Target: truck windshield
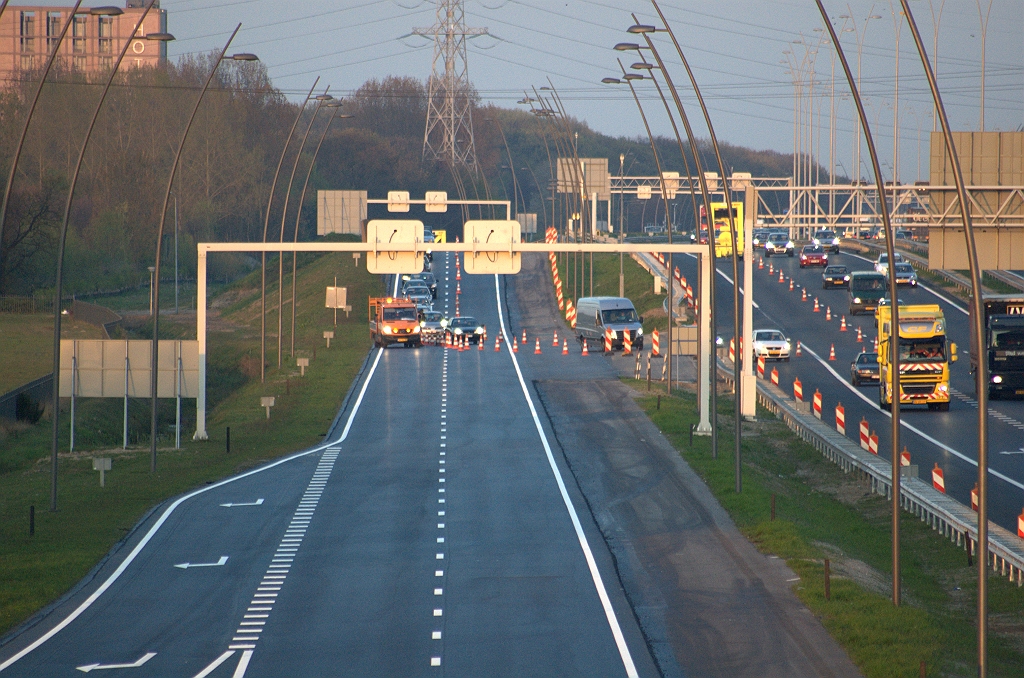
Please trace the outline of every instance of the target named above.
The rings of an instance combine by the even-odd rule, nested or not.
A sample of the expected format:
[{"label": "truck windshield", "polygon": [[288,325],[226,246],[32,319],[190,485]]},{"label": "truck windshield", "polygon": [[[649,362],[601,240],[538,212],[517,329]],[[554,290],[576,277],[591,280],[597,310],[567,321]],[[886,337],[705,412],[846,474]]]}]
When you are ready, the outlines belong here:
[{"label": "truck windshield", "polygon": [[413,307],[383,308],[383,321],[417,321],[417,310]]},{"label": "truck windshield", "polygon": [[1024,350],[1024,328],[1006,328],[993,330],[992,335],[991,347],[994,349],[1005,350]]},{"label": "truck windshield", "polygon": [[944,336],[918,340],[912,340],[900,339],[900,362],[942,362],[946,361]]},{"label": "truck windshield", "polygon": [[638,317],[634,309],[619,309],[602,311],[602,316],[604,324],[609,324],[632,323],[639,322]]},{"label": "truck windshield", "polygon": [[887,288],[884,277],[879,276],[877,277],[855,277],[851,280],[850,289],[858,291],[868,291],[872,290],[883,291]]}]

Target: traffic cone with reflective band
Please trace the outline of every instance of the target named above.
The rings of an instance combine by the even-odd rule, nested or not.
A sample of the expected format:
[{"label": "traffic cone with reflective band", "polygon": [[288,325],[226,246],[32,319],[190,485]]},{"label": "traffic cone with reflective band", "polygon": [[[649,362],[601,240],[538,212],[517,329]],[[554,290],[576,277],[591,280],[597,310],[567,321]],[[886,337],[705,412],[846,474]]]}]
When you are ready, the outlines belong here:
[{"label": "traffic cone with reflective band", "polygon": [[846,435],[845,424],[845,409],[840,402],[835,409],[836,429],[839,433],[845,436]]},{"label": "traffic cone with reflective band", "polygon": [[909,467],[911,464],[911,455],[907,447],[905,445],[900,455],[900,465],[904,467]]},{"label": "traffic cone with reflective band", "polygon": [[481,336],[478,340],[477,345],[478,343],[478,350],[483,352],[485,345],[486,340],[485,336]]},{"label": "traffic cone with reflective band", "polygon": [[794,281],[791,277],[790,279],[789,284],[789,291],[794,291],[795,287],[794,285]]},{"label": "traffic cone with reflective band", "polygon": [[524,329],[522,333],[522,341],[524,345],[527,343],[527,331]]},{"label": "traffic cone with reflective band", "polygon": [[499,352],[500,350],[500,345],[499,336],[501,335],[496,335],[494,343],[494,352]]},{"label": "traffic cone with reflective band", "polygon": [[795,354],[797,358],[802,356],[802,345],[800,341],[798,339],[796,346]]},{"label": "traffic cone with reflective band", "polygon": [[623,355],[631,355],[632,351],[631,340],[631,336],[629,330],[623,330]]},{"label": "traffic cone with reflective band", "polygon": [[820,312],[820,308],[818,299],[819,298],[815,297],[814,302],[813,312],[817,313]]},{"label": "traffic cone with reflective band", "polygon": [[780,267],[779,274],[779,279],[778,281],[780,284],[785,282],[785,280],[783,272],[781,268]]},{"label": "traffic cone with reflective band", "polygon": [[806,302],[808,298],[807,296],[806,287],[802,289],[801,301]]},{"label": "traffic cone with reflective band", "polygon": [[793,388],[794,400],[798,402],[803,402],[803,397],[802,384],[797,376],[793,383]]},{"label": "traffic cone with reflective band", "polygon": [[830,351],[828,359],[830,361],[835,361],[836,359],[834,344],[831,344]]},{"label": "traffic cone with reflective band", "polygon": [[652,347],[651,352],[653,356],[660,356],[660,337],[659,332],[656,328],[652,333]]},{"label": "traffic cone with reflective band", "polygon": [[846,332],[848,331],[847,324],[845,319],[845,315],[844,314],[841,318],[840,332]]},{"label": "traffic cone with reflective band", "polygon": [[583,356],[587,356],[589,355],[588,346],[588,342],[585,338],[582,343],[582,354]]},{"label": "traffic cone with reflective band", "polygon": [[514,353],[518,353],[518,344],[517,340],[514,336],[513,338],[513,342],[512,349]]},{"label": "traffic cone with reflective band", "polygon": [[769,275],[774,275],[774,265],[770,263],[769,266]]},{"label": "traffic cone with reflective band", "polygon": [[873,352],[877,353],[879,348],[877,335],[874,339],[873,346]]},{"label": "traffic cone with reflective band", "polygon": [[978,483],[975,483],[973,488],[971,491],[971,506],[972,510],[977,511],[979,510],[979,488]]},{"label": "traffic cone with reflective band", "polygon": [[856,342],[858,343],[862,343],[863,339],[862,330],[860,326],[858,326],[857,329],[857,337]]},{"label": "traffic cone with reflective band", "polygon": [[830,307],[827,307],[826,312],[826,322],[831,322],[832,318]]},{"label": "traffic cone with reflective band", "polygon": [[812,411],[815,417],[822,420],[822,395],[818,389],[816,389],[812,397]]},{"label": "traffic cone with reflective band", "polygon": [[553,342],[552,347],[557,347],[559,342],[558,341],[558,335],[557,331],[554,331],[553,338]]},{"label": "traffic cone with reflective band", "polygon": [[563,340],[562,351],[562,355],[568,355],[569,351],[568,350],[568,345],[567,340]]},{"label": "traffic cone with reflective band", "polygon": [[764,268],[763,263],[763,258],[759,257],[758,265],[758,269],[762,269]]},{"label": "traffic cone with reflective band", "polygon": [[869,449],[869,439],[870,437],[869,424],[865,417],[863,418],[859,425],[859,442],[862,449],[867,450]]},{"label": "traffic cone with reflective band", "polygon": [[461,287],[460,283],[457,283],[457,287],[456,292],[457,295],[461,295]]},{"label": "traffic cone with reflective band", "polygon": [[879,441],[878,437],[876,433],[872,432],[869,438],[869,444],[868,451],[873,454],[877,456],[878,454],[878,447]]},{"label": "traffic cone with reflective band", "polygon": [[456,279],[457,281],[461,281],[461,270],[459,269],[457,269]]},{"label": "traffic cone with reflective band", "polygon": [[614,331],[609,328],[605,330],[604,341],[604,352],[608,353],[612,351],[613,341],[614,335]]},{"label": "traffic cone with reflective band", "polygon": [[542,353],[540,345],[540,341],[538,337],[536,340],[534,354],[538,355]]},{"label": "traffic cone with reflective band", "polygon": [[780,382],[779,381],[779,374],[776,368],[774,366],[770,374],[770,380],[773,385],[779,386]]},{"label": "traffic cone with reflective band", "polygon": [[932,472],[932,482],[933,488],[945,494],[944,476],[944,472],[937,463],[935,463]]}]

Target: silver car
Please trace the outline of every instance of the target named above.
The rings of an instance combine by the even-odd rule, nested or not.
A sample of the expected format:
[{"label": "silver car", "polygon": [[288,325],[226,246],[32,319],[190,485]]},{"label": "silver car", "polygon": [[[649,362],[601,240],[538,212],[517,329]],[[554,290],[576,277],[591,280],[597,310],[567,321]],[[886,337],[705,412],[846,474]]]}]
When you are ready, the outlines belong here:
[{"label": "silver car", "polygon": [[[881,253],[878,258],[874,266],[874,270],[884,275],[888,274],[888,253]],[[905,261],[901,254],[897,252],[895,255],[894,259],[897,264]]]},{"label": "silver car", "polygon": [[916,287],[918,283],[918,277],[914,268],[910,263],[900,262],[895,265],[895,275],[897,284],[908,284],[911,286]]},{"label": "silver car", "polygon": [[753,331],[753,350],[755,359],[763,355],[766,359],[770,359],[790,361],[791,344],[781,331],[773,329],[762,329]]}]

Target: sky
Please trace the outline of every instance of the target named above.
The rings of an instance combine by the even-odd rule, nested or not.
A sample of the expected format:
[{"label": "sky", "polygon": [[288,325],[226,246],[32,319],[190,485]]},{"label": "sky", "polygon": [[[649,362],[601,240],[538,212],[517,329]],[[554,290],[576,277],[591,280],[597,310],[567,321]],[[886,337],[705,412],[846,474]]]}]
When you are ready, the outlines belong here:
[{"label": "sky", "polygon": [[[814,112],[812,147],[824,167],[830,164],[830,136],[835,140],[831,157],[837,171],[849,176],[854,161],[853,110],[838,60],[832,77],[833,50],[822,42],[821,19],[814,0],[663,0],[660,4],[680,42],[708,104],[718,138],[738,145],[791,153],[794,147],[795,76],[803,80],[803,108],[809,108],[812,92]],[[368,79],[397,75],[427,79],[431,70],[433,42],[411,34],[414,28],[431,28],[436,18],[436,0],[162,0],[161,5],[168,13],[168,30],[178,38],[168,46],[170,57],[219,48],[239,21],[243,24],[232,50],[258,53],[277,87],[299,99],[318,75],[335,95],[346,95]],[[569,114],[607,135],[634,137],[645,135],[641,119],[627,87],[601,84],[602,77],[622,75],[616,59],[623,56],[627,70],[638,55],[613,51],[616,42],[638,40],[625,32],[635,12],[642,23],[658,23],[649,0],[464,0],[466,27],[487,29],[487,34],[469,40],[468,75],[484,101],[512,109],[530,88],[554,83]],[[982,28],[979,10],[990,11],[985,37],[985,130],[1012,131],[1024,126],[1024,13],[1021,0],[910,0],[929,53],[933,51],[934,19],[939,10],[938,82],[954,129],[980,130],[982,51]],[[836,27],[855,73],[861,63],[861,88],[887,180],[897,164],[901,181],[927,179],[928,139],[932,124],[931,100],[909,29],[904,23],[899,35],[899,96],[896,104],[896,34],[893,5],[899,17],[899,0],[824,0]],[[686,95],[685,72],[666,35],[654,38],[693,121],[700,118],[695,100]],[[642,102],[656,134],[671,136],[671,127],[650,83],[638,83]],[[893,158],[893,107],[899,108],[899,157]],[[867,177],[866,152],[861,152],[863,173]],[[830,112],[834,100],[836,112],[834,126]]]}]

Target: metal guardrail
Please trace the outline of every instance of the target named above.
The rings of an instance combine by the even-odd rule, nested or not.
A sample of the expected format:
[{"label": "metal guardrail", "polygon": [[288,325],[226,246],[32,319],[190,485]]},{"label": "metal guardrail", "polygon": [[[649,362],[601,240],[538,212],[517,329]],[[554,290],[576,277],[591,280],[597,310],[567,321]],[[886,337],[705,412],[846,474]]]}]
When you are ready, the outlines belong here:
[{"label": "metal guardrail", "polygon": [[[891,497],[891,466],[889,462],[864,450],[848,438],[809,413],[809,403],[799,403],[787,397],[783,391],[769,382],[758,380],[758,402],[786,423],[789,428],[847,473],[856,473],[868,479],[873,492]],[[916,477],[903,476],[901,482],[901,506],[960,547],[974,551],[977,537],[977,514],[969,508],[935,489],[929,484]],[[1024,540],[1000,526],[989,522],[989,562],[993,570],[1024,587]]]},{"label": "metal guardrail", "polygon": [[[920,244],[915,247],[907,247],[905,243],[897,243],[902,253],[907,260],[918,267],[926,270],[942,278],[968,295],[973,287],[971,281],[966,277],[952,271],[928,269],[927,249],[923,255],[908,252],[907,248],[919,252]],[[1018,291],[1024,291],[1024,278],[997,270],[985,270],[984,274]],[[884,246],[873,243],[853,240],[852,244],[859,245],[866,249],[874,251],[884,251]],[[990,288],[985,288],[985,293],[994,293]]]}]

